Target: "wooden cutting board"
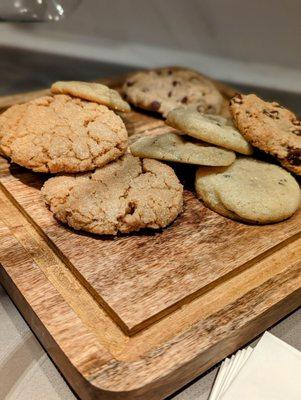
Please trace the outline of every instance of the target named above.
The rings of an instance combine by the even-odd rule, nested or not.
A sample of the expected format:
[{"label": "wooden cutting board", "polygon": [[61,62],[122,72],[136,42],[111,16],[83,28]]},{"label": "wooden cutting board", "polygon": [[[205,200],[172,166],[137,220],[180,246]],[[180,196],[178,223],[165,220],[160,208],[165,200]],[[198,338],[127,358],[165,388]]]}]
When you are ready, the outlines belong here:
[{"label": "wooden cutting board", "polygon": [[[76,232],[55,221],[41,199],[40,188],[47,177],[7,163],[2,157],[0,164],[0,280],[60,370],[80,397],[86,399],[161,399],[173,392],[259,334],[301,304],[301,210],[285,222],[264,226],[250,226],[226,219],[209,210],[196,199],[192,185],[194,169],[183,166],[178,171],[186,186],[185,197],[185,211],[171,226],[159,232],[145,232],[113,239]],[[160,133],[171,129],[160,120],[142,113],[132,112],[123,117],[130,135],[152,131]],[[35,97],[36,93],[0,98],[0,108]]]}]

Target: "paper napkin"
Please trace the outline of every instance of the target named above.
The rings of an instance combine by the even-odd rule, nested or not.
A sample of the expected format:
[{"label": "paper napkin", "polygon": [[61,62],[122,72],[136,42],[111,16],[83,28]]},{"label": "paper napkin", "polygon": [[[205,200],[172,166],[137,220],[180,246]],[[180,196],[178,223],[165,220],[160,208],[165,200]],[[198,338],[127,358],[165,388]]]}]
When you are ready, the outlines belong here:
[{"label": "paper napkin", "polygon": [[266,332],[253,350],[249,348],[239,351],[230,359],[226,359],[222,365],[217,377],[209,399],[216,400],[301,400],[301,352],[277,338],[270,333]]},{"label": "paper napkin", "polygon": [[211,392],[210,396],[208,400],[216,400],[220,399],[221,395],[225,392],[236,376],[240,370],[243,365],[250,355],[253,349],[250,347],[239,351],[229,359],[230,358],[225,359],[221,366],[218,374],[215,381],[214,386]]}]

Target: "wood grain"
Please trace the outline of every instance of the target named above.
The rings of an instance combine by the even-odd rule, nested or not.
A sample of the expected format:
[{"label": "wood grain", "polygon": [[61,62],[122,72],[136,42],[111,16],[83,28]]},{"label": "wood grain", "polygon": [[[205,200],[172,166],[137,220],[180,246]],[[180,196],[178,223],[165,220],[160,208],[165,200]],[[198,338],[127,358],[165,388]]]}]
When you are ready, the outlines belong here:
[{"label": "wood grain", "polygon": [[[113,316],[128,333],[134,332],[171,311],[171,307],[179,307],[187,296],[193,296],[234,270],[253,260],[257,255],[267,251],[300,231],[300,214],[283,224],[260,227],[255,227],[238,224],[219,216],[205,208],[190,194],[186,193],[186,211],[171,227],[157,234],[121,237],[112,241],[74,232],[57,223],[44,205],[38,189],[31,186],[37,183],[37,177],[32,182],[32,175],[25,172],[26,176],[16,175],[0,179],[6,188],[44,231],[72,264],[71,268],[100,302],[110,312],[115,312]],[[144,284],[139,286],[139,281]]]},{"label": "wood grain", "polygon": [[[0,258],[5,267],[0,268],[1,281],[8,291],[61,370],[82,398],[121,399],[161,399],[251,339],[300,304],[300,258],[301,240],[296,240],[242,273],[232,278],[228,286],[221,287],[220,295],[215,289],[207,294],[195,300],[193,304],[184,306],[181,314],[171,316],[165,327],[169,330],[170,337],[166,340],[163,319],[152,327],[153,333],[162,341],[156,341],[146,352],[141,354],[132,361],[119,361],[112,357],[95,336],[90,336],[94,342],[91,356],[87,346],[87,333],[106,328],[105,324],[87,330],[82,321],[68,303],[69,297],[57,296],[56,286],[52,286],[49,281],[20,245],[10,230],[0,224]],[[127,352],[136,344],[142,332],[135,337],[129,339]],[[184,319],[201,310],[200,314],[186,326]],[[10,209],[18,217],[22,228],[24,222],[20,212]],[[184,322],[179,332],[172,332],[174,326]],[[145,347],[149,342],[149,338],[144,335],[143,340]],[[59,271],[53,267],[52,272],[59,275]],[[33,281],[38,291],[32,289]],[[34,230],[28,227],[30,236]],[[90,314],[90,309],[86,307],[86,314]],[[173,319],[174,325],[169,324]],[[80,354],[80,359],[75,358]],[[57,279],[56,284],[61,280]]]},{"label": "wood grain", "polygon": [[[291,219],[279,224],[258,227],[241,224],[224,218],[205,208],[195,197],[191,184],[194,172],[193,168],[177,168],[177,172],[185,184],[185,212],[173,225],[158,233],[144,232],[138,235],[123,236],[113,239],[78,233],[56,222],[43,203],[39,190],[46,177],[15,166],[0,157],[0,277],[1,281],[55,362],[79,396],[84,399],[162,399],[254,337],[301,304],[301,220],[300,211]],[[130,135],[165,132],[168,127],[148,114],[133,112],[123,116]]]}]

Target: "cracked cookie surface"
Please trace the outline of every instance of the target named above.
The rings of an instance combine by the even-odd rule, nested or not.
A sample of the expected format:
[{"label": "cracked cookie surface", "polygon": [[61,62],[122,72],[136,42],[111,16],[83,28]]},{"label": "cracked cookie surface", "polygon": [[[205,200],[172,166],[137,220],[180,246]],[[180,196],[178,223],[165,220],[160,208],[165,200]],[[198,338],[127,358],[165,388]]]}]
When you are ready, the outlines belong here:
[{"label": "cracked cookie surface", "polygon": [[134,105],[143,109],[157,112],[166,117],[169,111],[180,106],[195,109],[200,112],[206,112],[214,114],[218,114],[221,110],[225,100],[212,82],[197,72],[189,69],[179,68],[162,68],[155,70],[143,71],[132,74],[126,81],[123,87],[123,92],[127,100]]},{"label": "cracked cookie surface", "polygon": [[119,157],[126,151],[128,135],[123,122],[119,116],[105,106],[64,95],[57,95],[53,96],[47,96],[19,105],[15,105],[0,115],[0,149],[6,156],[10,157],[13,162],[37,172],[80,172],[92,170],[105,164]]},{"label": "cracked cookie surface", "polygon": [[106,234],[115,235],[119,232],[126,233],[146,228],[158,229],[170,224],[182,210],[183,202],[183,188],[173,170],[168,166],[156,160],[143,159],[127,154],[117,160],[93,172],[78,175],[60,176],[48,179],[41,190],[46,202],[57,219],[77,230],[82,230],[98,234]]},{"label": "cracked cookie surface", "polygon": [[120,94],[116,90],[112,89],[105,85],[98,83],[89,82],[73,81],[59,81],[54,83],[51,87],[52,93],[59,94],[65,94],[70,95],[81,98],[85,100],[92,101],[106,106],[116,111],[126,112],[130,112],[130,107],[128,103],[121,98]]},{"label": "cracked cookie surface", "polygon": [[263,100],[253,94],[249,95],[237,95],[233,97],[230,102],[230,109],[235,124],[239,130],[251,144],[259,149],[276,157],[283,166],[290,171],[301,176],[301,121],[290,111],[284,108],[275,102],[270,103]]}]

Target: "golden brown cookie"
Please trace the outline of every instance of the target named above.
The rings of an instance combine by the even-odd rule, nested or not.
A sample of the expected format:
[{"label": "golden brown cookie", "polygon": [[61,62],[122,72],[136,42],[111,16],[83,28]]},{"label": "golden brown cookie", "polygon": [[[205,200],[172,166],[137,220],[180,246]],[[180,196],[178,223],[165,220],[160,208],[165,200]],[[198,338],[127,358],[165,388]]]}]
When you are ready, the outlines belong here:
[{"label": "golden brown cookie", "polygon": [[70,175],[51,178],[44,184],[42,191],[46,202],[56,218],[75,229],[100,234],[109,234],[114,235],[120,232],[125,233],[137,231],[143,228],[157,229],[169,225],[177,216],[181,212],[183,203],[183,188],[173,170],[168,166],[155,160],[141,159],[127,154],[119,159],[93,172],[74,176]]},{"label": "golden brown cookie", "polygon": [[16,163],[37,172],[79,172],[92,170],[120,157],[127,149],[127,131],[121,118],[105,106],[64,95],[42,97],[21,105],[13,106],[0,116],[0,149]]},{"label": "golden brown cookie", "polygon": [[74,96],[86,100],[98,103],[99,104],[106,105],[107,107],[116,111],[126,112],[130,112],[130,107],[128,103],[122,99],[119,93],[115,90],[111,89],[107,86],[99,83],[95,83],[76,81],[59,81],[54,83],[51,87],[51,92],[55,94],[65,94]]},{"label": "golden brown cookie", "polygon": [[189,69],[179,68],[161,68],[161,69],[137,72],[128,77],[123,87],[123,92],[127,100],[135,106],[143,109],[157,112],[164,116],[173,109],[180,106],[192,108],[200,112],[205,112],[217,114],[221,111],[224,101],[223,97],[212,82],[197,72]]},{"label": "golden brown cookie", "polygon": [[298,175],[301,175],[301,121],[290,111],[284,108],[275,102],[270,103],[262,100],[254,94],[248,95],[237,95],[230,101],[230,108],[235,124],[239,130],[252,145],[276,157],[284,167]]}]

